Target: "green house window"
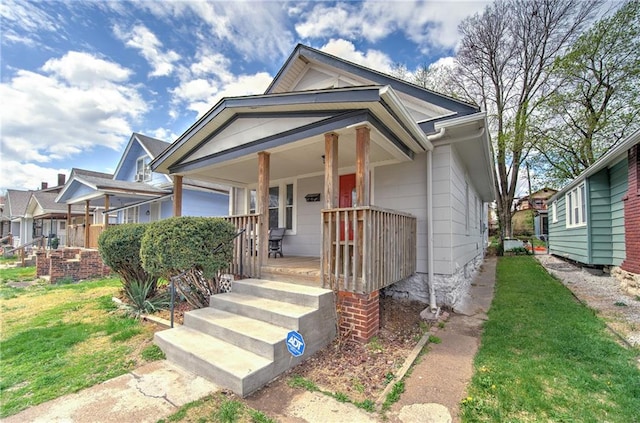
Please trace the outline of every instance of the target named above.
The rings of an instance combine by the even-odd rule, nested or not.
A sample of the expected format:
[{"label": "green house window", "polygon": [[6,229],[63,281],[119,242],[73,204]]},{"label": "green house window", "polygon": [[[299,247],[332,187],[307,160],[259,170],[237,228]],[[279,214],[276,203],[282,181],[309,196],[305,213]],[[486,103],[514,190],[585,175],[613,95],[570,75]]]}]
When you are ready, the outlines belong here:
[{"label": "green house window", "polygon": [[584,182],[567,193],[565,197],[566,207],[566,227],[578,227],[586,225],[586,188]]}]

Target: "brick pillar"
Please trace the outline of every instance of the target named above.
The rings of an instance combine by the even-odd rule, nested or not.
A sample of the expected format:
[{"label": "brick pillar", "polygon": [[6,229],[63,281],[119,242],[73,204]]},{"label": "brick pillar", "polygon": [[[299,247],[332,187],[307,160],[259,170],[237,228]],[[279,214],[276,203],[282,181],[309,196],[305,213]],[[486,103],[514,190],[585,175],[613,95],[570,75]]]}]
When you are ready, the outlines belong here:
[{"label": "brick pillar", "polygon": [[36,253],[36,277],[49,276],[50,263],[49,259],[45,250],[38,250]]},{"label": "brick pillar", "polygon": [[621,266],[622,269],[631,273],[640,274],[640,180],[640,145],[637,144],[628,151],[628,189],[624,201],[625,237],[626,253],[626,257]]},{"label": "brick pillar", "polygon": [[343,291],[339,291],[337,300],[338,302],[337,306],[339,311],[339,326],[340,336],[348,337],[347,339],[362,343],[366,343],[379,333],[380,320],[379,293],[378,290],[368,294],[361,294]]}]

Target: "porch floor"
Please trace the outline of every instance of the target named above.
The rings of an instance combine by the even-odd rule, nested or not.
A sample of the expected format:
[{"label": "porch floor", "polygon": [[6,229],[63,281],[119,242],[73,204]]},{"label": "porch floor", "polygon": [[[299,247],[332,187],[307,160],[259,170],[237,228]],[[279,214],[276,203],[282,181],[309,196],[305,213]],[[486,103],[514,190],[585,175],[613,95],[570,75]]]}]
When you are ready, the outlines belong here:
[{"label": "porch floor", "polygon": [[321,286],[320,267],[320,257],[291,256],[287,256],[275,258],[271,257],[267,258],[266,262],[262,267],[262,278],[287,282],[320,287]]}]

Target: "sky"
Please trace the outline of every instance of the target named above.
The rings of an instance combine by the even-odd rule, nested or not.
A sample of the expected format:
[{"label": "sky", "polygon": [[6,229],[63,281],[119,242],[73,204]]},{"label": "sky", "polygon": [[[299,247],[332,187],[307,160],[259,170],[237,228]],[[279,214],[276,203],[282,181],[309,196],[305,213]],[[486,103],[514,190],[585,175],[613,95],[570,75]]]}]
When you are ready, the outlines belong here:
[{"label": "sky", "polygon": [[301,43],[382,72],[390,72],[395,64],[404,64],[410,71],[422,66],[452,59],[459,39],[457,26],[464,18],[482,10],[488,3],[479,0],[437,1],[361,1],[328,2],[143,0],[139,1],[48,1],[0,0],[0,194],[7,189],[38,189],[43,181],[56,186],[58,173],[69,174],[72,167],[110,173],[114,171],[133,132],[172,142],[223,97],[263,93],[296,45]]}]

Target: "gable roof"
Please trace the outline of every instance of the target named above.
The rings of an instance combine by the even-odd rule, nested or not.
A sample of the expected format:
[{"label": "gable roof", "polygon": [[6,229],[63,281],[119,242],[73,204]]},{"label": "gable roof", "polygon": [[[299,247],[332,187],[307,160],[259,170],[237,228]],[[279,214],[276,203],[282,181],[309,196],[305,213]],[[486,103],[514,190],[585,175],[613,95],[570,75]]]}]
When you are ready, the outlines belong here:
[{"label": "gable roof", "polygon": [[26,191],[20,190],[8,189],[6,199],[6,206],[8,210],[8,215],[10,219],[22,217],[25,215],[27,206],[31,195],[32,191]]},{"label": "gable roof", "polygon": [[[37,191],[33,191],[29,200],[26,210],[27,213],[34,213],[38,206],[42,209],[42,213],[35,215],[35,213],[32,217],[37,218],[45,216],[56,215],[66,216],[68,210],[66,205],[55,202],[58,193],[54,192]],[[71,215],[83,215],[85,211],[83,205],[71,205]]]},{"label": "gable roof", "polygon": [[[297,79],[311,63],[327,66],[343,71],[367,81],[371,81],[377,85],[389,85],[396,91],[441,107],[450,111],[452,116],[462,116],[479,112],[480,108],[474,105],[411,83],[392,76],[321,51],[302,44],[298,44],[266,90],[265,94],[283,93],[292,91]],[[426,133],[434,132],[433,123],[447,117],[443,116],[426,122],[420,122]]]},{"label": "gable roof", "polygon": [[152,160],[162,153],[167,148],[171,145],[170,143],[138,133],[133,132],[117,166],[113,176],[118,175],[120,170],[124,163],[134,143],[137,142],[143,149],[150,158]]},{"label": "gable roof", "polygon": [[628,150],[632,148],[635,145],[640,143],[640,129],[638,129],[602,156],[594,163],[586,169],[577,177],[554,195],[547,202],[551,202],[556,200],[563,195],[591,176],[605,168],[610,166],[625,158]]}]

